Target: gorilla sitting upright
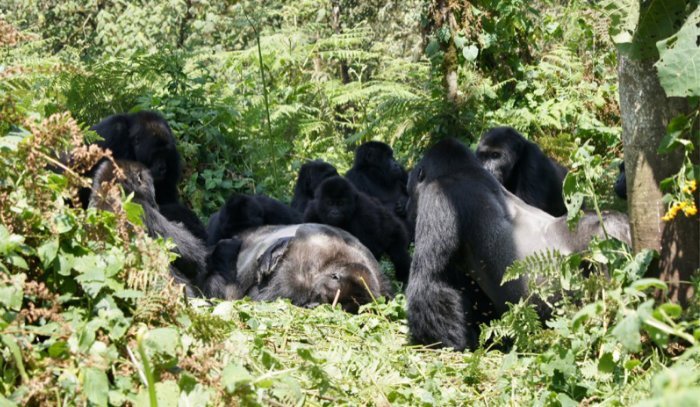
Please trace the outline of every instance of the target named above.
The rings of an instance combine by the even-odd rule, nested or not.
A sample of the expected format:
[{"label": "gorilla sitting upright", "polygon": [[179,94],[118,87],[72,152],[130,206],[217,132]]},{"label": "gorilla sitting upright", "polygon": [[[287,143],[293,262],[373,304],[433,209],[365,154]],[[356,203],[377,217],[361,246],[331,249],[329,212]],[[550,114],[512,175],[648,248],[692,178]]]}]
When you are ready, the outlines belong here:
[{"label": "gorilla sitting upright", "polygon": [[294,195],[290,206],[296,210],[303,214],[305,211],[309,201],[313,199],[315,190],[322,181],[333,176],[339,175],[335,167],[328,163],[321,160],[315,160],[306,163],[301,166],[295,186],[294,191]]},{"label": "gorilla sitting upright", "polygon": [[[457,349],[474,348],[477,343],[480,323],[487,323],[507,310],[507,303],[516,303],[528,295],[527,276],[501,284],[505,271],[514,261],[543,250],[556,250],[565,255],[585,249],[592,236],[603,236],[603,223],[608,234],[626,242],[630,241],[629,224],[623,214],[604,214],[602,225],[598,217],[586,216],[575,232],[568,231],[565,217],[556,218],[539,209],[529,205],[503,188],[491,174],[481,166],[474,154],[463,144],[453,139],[447,139],[433,145],[409,175],[409,216],[416,221],[415,247],[406,294],[408,305],[408,324],[413,341],[423,344],[439,344]],[[538,303],[541,318],[546,318],[550,310]]]},{"label": "gorilla sitting upright", "polygon": [[562,193],[562,183],[567,173],[566,169],[546,156],[535,143],[527,140],[514,129],[509,127],[497,127],[484,134],[477,148],[477,157],[485,168],[508,190],[530,205],[537,207],[555,216],[561,216],[567,212]]},{"label": "gorilla sitting upright", "polygon": [[[181,178],[182,167],[180,155],[176,148],[175,139],[167,122],[159,113],[152,111],[141,111],[134,113],[112,115],[90,128],[104,139],[96,144],[103,148],[110,150],[115,159],[141,163],[148,169],[154,184],[156,201],[163,216],[170,220],[182,223],[189,231],[202,240],[207,240],[206,231],[201,221],[192,210],[180,202],[177,186]],[[82,189],[80,193],[80,200],[86,208],[89,201],[90,189]],[[92,177],[98,165],[85,175]]]},{"label": "gorilla sitting upright", "polygon": [[356,149],[353,167],[346,174],[346,178],[354,185],[357,190],[377,199],[388,210],[400,218],[405,218],[405,204],[408,197],[406,189],[407,173],[394,158],[392,148],[383,142],[371,141],[363,144]]},{"label": "gorilla sitting upright", "polygon": [[410,265],[410,257],[408,253],[409,242],[407,233],[403,225],[394,215],[390,213],[374,199],[356,190],[350,182],[339,176],[326,179],[316,190],[315,198],[310,202],[304,215],[304,222],[322,223],[338,227],[349,232],[370,250],[378,260],[382,254],[387,254],[394,265],[397,279],[407,282]]}]

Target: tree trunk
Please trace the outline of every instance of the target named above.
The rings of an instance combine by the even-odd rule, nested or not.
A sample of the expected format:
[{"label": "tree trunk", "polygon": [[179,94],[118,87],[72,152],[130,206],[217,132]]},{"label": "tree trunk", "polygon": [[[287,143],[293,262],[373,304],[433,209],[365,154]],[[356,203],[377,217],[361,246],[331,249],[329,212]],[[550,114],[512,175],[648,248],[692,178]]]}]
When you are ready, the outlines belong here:
[{"label": "tree trunk", "polygon": [[670,120],[679,114],[689,112],[689,102],[683,98],[667,98],[660,84],[652,60],[634,60],[620,54],[618,67],[620,106],[622,119],[625,169],[627,177],[628,202],[634,253],[644,249],[654,249],[661,255],[658,264],[654,264],[648,274],[661,278],[669,284],[668,299],[685,305],[693,295],[692,286],[688,283],[692,275],[700,266],[700,226],[697,216],[688,218],[681,214],[669,222],[660,220],[666,211],[666,206],[662,201],[663,193],[658,185],[662,180],[678,172],[683,162],[683,153],[679,151],[661,155],[657,151]]}]

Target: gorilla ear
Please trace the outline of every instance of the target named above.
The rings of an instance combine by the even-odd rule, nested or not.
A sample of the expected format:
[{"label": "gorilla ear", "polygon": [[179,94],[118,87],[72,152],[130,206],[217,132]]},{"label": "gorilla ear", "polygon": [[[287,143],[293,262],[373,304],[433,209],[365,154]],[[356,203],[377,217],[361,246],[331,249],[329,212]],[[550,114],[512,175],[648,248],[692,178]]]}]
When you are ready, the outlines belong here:
[{"label": "gorilla ear", "polygon": [[279,239],[269,247],[266,250],[257,260],[257,284],[260,284],[267,277],[273,274],[276,267],[287,252],[291,241],[292,241],[293,237],[286,237]]}]

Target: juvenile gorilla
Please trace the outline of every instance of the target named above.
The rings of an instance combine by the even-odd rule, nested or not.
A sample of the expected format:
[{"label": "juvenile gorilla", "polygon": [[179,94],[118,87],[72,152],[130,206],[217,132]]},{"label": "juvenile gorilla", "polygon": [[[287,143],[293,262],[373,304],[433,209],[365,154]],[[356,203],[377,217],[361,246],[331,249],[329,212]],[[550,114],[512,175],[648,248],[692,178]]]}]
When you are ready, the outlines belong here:
[{"label": "juvenile gorilla", "polygon": [[329,226],[316,224],[303,224],[284,226],[267,226],[248,230],[232,241],[226,243],[229,247],[223,250],[238,250],[235,266],[229,265],[228,272],[218,268],[216,277],[208,282],[210,287],[215,286],[214,279],[227,289],[217,289],[222,298],[235,299],[247,296],[257,301],[270,301],[280,298],[289,298],[294,305],[310,308],[322,304],[340,304],[343,309],[349,312],[357,312],[361,305],[371,302],[375,297],[392,295],[390,286],[372,255],[358,240],[344,231]]},{"label": "juvenile gorilla", "polygon": [[315,160],[302,165],[300,169],[294,191],[294,195],[290,206],[301,213],[305,211],[309,201],[313,199],[315,190],[321,182],[327,178],[338,175],[337,169],[330,164],[320,160]]},{"label": "juvenile gorilla", "polygon": [[[175,139],[167,122],[159,113],[151,111],[141,111],[136,113],[112,115],[91,128],[105,140],[97,142],[100,147],[111,150],[115,159],[139,162],[148,168],[154,182],[156,203],[161,207],[161,213],[168,219],[181,222],[193,233],[198,237],[206,239],[206,232],[204,226],[195,213],[180,202],[177,187],[181,177],[181,158],[176,148]],[[85,203],[89,202],[89,190],[83,190],[81,194],[81,201]],[[86,175],[93,176],[94,168]]]},{"label": "juvenile gorilla", "polygon": [[220,240],[233,237],[244,230],[265,225],[284,225],[301,223],[302,217],[300,213],[281,202],[263,195],[252,196],[243,194],[232,194],[222,208],[211,217],[208,224],[208,244],[213,245]]},{"label": "juvenile gorilla", "polygon": [[497,127],[487,132],[482,138],[477,148],[477,156],[484,167],[493,174],[502,185],[530,205],[537,207],[555,216],[560,216],[566,213],[566,209],[562,193],[562,186],[567,170],[546,156],[535,143],[528,141],[514,129],[509,127]]},{"label": "juvenile gorilla", "polygon": [[379,200],[384,207],[401,218],[405,218],[405,204],[408,197],[406,189],[407,173],[394,158],[392,147],[382,142],[371,141],[363,144],[357,148],[353,167],[346,173],[346,177],[359,191]]},{"label": "juvenile gorilla", "polygon": [[203,242],[192,234],[181,224],[166,219],[158,210],[155,195],[153,180],[147,167],[137,161],[117,161],[118,166],[121,170],[121,175],[112,161],[105,161],[99,164],[95,172],[89,206],[99,209],[113,211],[120,204],[112,199],[105,189],[112,180],[120,183],[125,193],[134,193],[133,202],[140,204],[143,208],[143,221],[148,235],[152,237],[161,236],[165,238],[171,238],[175,244],[174,252],[178,254],[178,258],[171,264],[171,272],[176,280],[187,285],[189,294],[193,296],[196,292],[191,283],[205,273],[207,252]]},{"label": "juvenile gorilla", "polygon": [[342,177],[336,176],[327,179],[320,184],[316,191],[314,200],[310,201],[304,216],[304,221],[320,223],[338,227],[347,231],[360,240],[378,260],[383,253],[388,256],[394,265],[397,278],[404,282],[408,281],[408,274],[410,266],[410,257],[408,253],[409,242],[406,230],[400,221],[383,207],[375,200],[356,190],[350,182]]},{"label": "juvenile gorilla", "polygon": [[[527,275],[500,285],[506,269],[513,261],[543,250],[556,250],[565,255],[585,249],[592,235],[602,236],[602,226],[597,217],[586,216],[573,233],[568,230],[565,217],[556,218],[539,209],[529,205],[503,188],[493,176],[481,166],[474,154],[464,145],[453,139],[447,139],[430,148],[409,176],[408,216],[416,220],[416,239],[407,292],[409,330],[414,341],[424,344],[439,344],[457,349],[474,348],[477,343],[480,323],[487,323],[507,310],[507,302],[516,303],[527,295]],[[609,234],[629,243],[629,224],[622,214],[605,214],[603,223]],[[546,318],[550,311],[535,299],[541,318]]]}]

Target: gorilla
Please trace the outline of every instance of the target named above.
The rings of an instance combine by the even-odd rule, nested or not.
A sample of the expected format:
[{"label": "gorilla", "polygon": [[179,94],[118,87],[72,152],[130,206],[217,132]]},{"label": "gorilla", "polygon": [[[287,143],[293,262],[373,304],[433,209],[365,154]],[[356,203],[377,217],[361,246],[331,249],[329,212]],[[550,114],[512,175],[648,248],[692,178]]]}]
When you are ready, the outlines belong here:
[{"label": "gorilla", "polygon": [[281,202],[263,195],[232,194],[227,200],[223,207],[210,218],[207,229],[209,245],[215,245],[219,240],[233,237],[237,234],[247,229],[267,225],[284,225],[301,223],[302,217],[300,213]]},{"label": "gorilla", "polygon": [[619,164],[619,174],[614,184],[613,189],[617,196],[624,200],[627,200],[627,191],[625,166],[624,162]]},{"label": "gorilla", "polygon": [[301,213],[305,211],[309,201],[313,199],[314,191],[323,180],[330,177],[339,175],[335,167],[321,160],[316,160],[305,163],[301,166],[295,186],[293,199],[290,206]]},{"label": "gorilla", "polygon": [[214,279],[228,287],[217,291],[226,299],[238,299],[246,296],[257,301],[270,301],[280,298],[289,298],[294,305],[310,308],[322,304],[340,304],[345,311],[356,313],[361,306],[380,296],[392,297],[390,285],[373,256],[358,240],[345,231],[325,225],[313,224],[266,226],[247,230],[232,240],[221,240],[217,245],[217,249],[224,241],[229,247],[223,250],[238,250],[236,263],[226,266],[229,270],[218,268],[215,278],[209,280],[207,290],[211,293]]},{"label": "gorilla", "polygon": [[175,203],[171,203],[159,205],[159,211],[163,216],[172,221],[181,223],[195,236],[201,240],[206,242],[208,239],[207,231],[200,219],[194,212],[181,203],[177,202]]},{"label": "gorilla", "polygon": [[320,184],[316,191],[314,199],[310,202],[304,215],[304,222],[323,223],[343,229],[357,237],[371,252],[379,260],[382,254],[387,254],[394,265],[397,278],[403,282],[407,282],[410,266],[410,257],[408,253],[409,239],[404,226],[395,216],[380,205],[378,201],[360,192],[347,180],[339,176],[335,176],[327,179]]},{"label": "gorilla", "polygon": [[[527,276],[501,284],[506,268],[515,261],[542,250],[557,250],[564,255],[583,250],[593,235],[602,236],[603,226],[610,236],[630,242],[629,224],[623,214],[607,214],[602,223],[595,217],[588,215],[574,232],[568,230],[565,217],[556,218],[541,210],[527,204],[501,186],[465,145],[453,139],[446,139],[431,147],[409,176],[408,188],[410,196],[407,206],[409,217],[416,220],[416,240],[409,281],[406,290],[409,328],[413,341],[423,344],[437,344],[458,349],[475,348],[479,334],[479,325],[499,316],[508,309],[506,303],[516,303],[527,296]],[[549,310],[537,301],[539,315],[544,319],[548,317]]]},{"label": "gorilla", "polygon": [[346,177],[359,191],[379,200],[384,207],[401,218],[405,218],[405,204],[408,197],[406,189],[407,173],[394,158],[392,148],[383,142],[370,141],[359,146],[356,151],[353,167],[346,173]]},{"label": "gorilla", "polygon": [[562,193],[562,186],[567,170],[546,156],[536,144],[527,140],[512,127],[497,127],[484,134],[477,148],[477,156],[482,165],[507,189],[529,204],[545,211],[555,216],[563,216],[567,212]]},{"label": "gorilla", "polygon": [[177,189],[177,185],[181,177],[181,158],[176,148],[175,141],[168,123],[159,113],[152,111],[141,111],[136,113],[112,115],[90,128],[105,140],[96,143],[102,148],[111,150],[114,158],[120,160],[138,161],[149,169],[154,182],[156,194],[156,200],[158,204],[177,202],[179,197]]},{"label": "gorilla", "polygon": [[[167,122],[159,113],[152,111],[141,111],[134,113],[112,115],[90,128],[104,139],[96,144],[103,148],[111,150],[113,157],[118,160],[126,160],[138,162],[148,168],[154,182],[156,203],[160,206],[161,213],[170,220],[181,222],[193,233],[200,238],[206,238],[206,229],[195,213],[180,202],[177,187],[181,177],[182,167],[180,155],[176,148],[175,139]],[[86,204],[89,200],[89,189],[81,191],[81,201]],[[93,176],[94,168],[86,175]]]},{"label": "gorilla", "polygon": [[206,272],[206,265],[207,251],[203,242],[187,230],[182,224],[168,220],[158,211],[155,195],[154,182],[147,167],[139,162],[120,160],[115,163],[107,159],[98,165],[93,178],[92,192],[90,196],[89,207],[104,210],[114,211],[118,206],[120,202],[114,202],[105,189],[109,182],[116,181],[121,185],[125,193],[134,193],[133,202],[140,204],[143,209],[143,223],[149,236],[156,237],[171,238],[175,245],[174,251],[179,257],[171,264],[171,273],[178,282],[186,284],[190,295],[194,295],[195,291],[190,283]]}]

